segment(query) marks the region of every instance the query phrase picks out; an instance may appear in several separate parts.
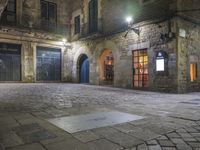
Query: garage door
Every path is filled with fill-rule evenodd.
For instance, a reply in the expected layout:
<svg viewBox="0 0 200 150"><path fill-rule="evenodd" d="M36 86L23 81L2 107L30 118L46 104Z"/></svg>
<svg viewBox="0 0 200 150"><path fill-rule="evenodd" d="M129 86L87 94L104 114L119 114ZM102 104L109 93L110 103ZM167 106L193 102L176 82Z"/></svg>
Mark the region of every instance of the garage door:
<svg viewBox="0 0 200 150"><path fill-rule="evenodd" d="M0 81L20 81L21 79L21 46L19 45L12 44L0 43Z"/></svg>
<svg viewBox="0 0 200 150"><path fill-rule="evenodd" d="M60 81L61 79L61 50L59 49L46 48L42 47L37 47L37 81Z"/></svg>

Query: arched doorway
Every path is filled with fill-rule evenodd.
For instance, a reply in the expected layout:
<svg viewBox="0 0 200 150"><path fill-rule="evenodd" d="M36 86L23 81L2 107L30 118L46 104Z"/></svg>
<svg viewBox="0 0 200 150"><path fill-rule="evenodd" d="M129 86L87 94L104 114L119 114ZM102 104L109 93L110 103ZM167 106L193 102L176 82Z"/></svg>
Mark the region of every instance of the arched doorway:
<svg viewBox="0 0 200 150"><path fill-rule="evenodd" d="M105 49L107 50L104 50L100 57L99 62L99 66L100 80L100 84L103 85L113 85L114 75L114 59L113 54L111 50Z"/></svg>
<svg viewBox="0 0 200 150"><path fill-rule="evenodd" d="M79 82L82 83L89 83L89 60L87 56L88 55L82 54L79 59L78 67L79 65L78 69L79 68L78 70L79 74Z"/></svg>

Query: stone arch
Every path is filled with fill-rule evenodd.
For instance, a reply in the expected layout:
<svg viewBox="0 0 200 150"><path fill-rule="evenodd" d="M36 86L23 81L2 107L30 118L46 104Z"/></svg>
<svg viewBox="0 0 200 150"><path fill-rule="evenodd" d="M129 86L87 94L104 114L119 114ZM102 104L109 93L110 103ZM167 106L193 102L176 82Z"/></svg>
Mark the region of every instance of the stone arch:
<svg viewBox="0 0 200 150"><path fill-rule="evenodd" d="M73 51L75 51L74 55L73 53L72 55L73 59L73 63L72 72L73 79L75 82L79 82L80 77L79 74L80 68L79 64L80 65L79 63L82 56L85 55L88 57L89 62L91 62L91 54L88 47L86 46L83 46L81 47L76 48L75 46Z"/></svg>
<svg viewBox="0 0 200 150"><path fill-rule="evenodd" d="M105 49L102 53L98 60L99 72L99 77L101 86L102 85L113 85L114 75L114 59L112 51L108 49Z"/></svg>
<svg viewBox="0 0 200 150"><path fill-rule="evenodd" d="M112 53L113 59L114 60L113 63L113 70L114 74L115 74L117 67L117 62L119 59L119 55L116 54L120 53L118 51L119 49L115 43L109 40L108 40L97 44L95 50L95 57L97 62L95 63L97 64L96 67L96 71L99 83L99 84L103 84L101 83L102 79L102 56L103 56L109 53ZM115 83L115 75L113 81L112 85L113 84Z"/></svg>
<svg viewBox="0 0 200 150"><path fill-rule="evenodd" d="M77 65L77 79L79 83L89 83L89 68L90 64L89 63L89 59L87 55L85 54L81 54L78 59L77 62L78 60Z"/></svg>

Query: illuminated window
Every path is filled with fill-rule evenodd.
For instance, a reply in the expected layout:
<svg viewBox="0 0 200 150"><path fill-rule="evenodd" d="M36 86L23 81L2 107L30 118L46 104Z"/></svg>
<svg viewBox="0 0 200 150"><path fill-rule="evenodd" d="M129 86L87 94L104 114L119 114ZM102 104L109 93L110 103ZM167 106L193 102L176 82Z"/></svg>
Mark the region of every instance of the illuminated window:
<svg viewBox="0 0 200 150"><path fill-rule="evenodd" d="M197 80L197 63L191 63L190 66L190 78L191 82L193 82Z"/></svg>
<svg viewBox="0 0 200 150"><path fill-rule="evenodd" d="M149 87L149 78L148 74L149 76L148 61L148 57L147 50L145 49L143 50L134 50L133 53L133 86L136 88L145 88Z"/></svg>
<svg viewBox="0 0 200 150"><path fill-rule="evenodd" d="M164 59L157 59L156 62L156 71L165 71L165 66L164 63L165 65Z"/></svg>

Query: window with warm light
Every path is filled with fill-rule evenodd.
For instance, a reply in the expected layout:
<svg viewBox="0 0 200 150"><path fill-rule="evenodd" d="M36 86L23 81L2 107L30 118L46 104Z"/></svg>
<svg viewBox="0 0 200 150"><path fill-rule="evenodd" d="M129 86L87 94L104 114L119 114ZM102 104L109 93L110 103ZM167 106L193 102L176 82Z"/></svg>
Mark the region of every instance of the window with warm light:
<svg viewBox="0 0 200 150"><path fill-rule="evenodd" d="M157 59L156 62L156 71L165 71L165 65L164 58L162 59Z"/></svg>
<svg viewBox="0 0 200 150"><path fill-rule="evenodd" d="M136 88L147 88L149 85L149 77L148 60L148 54L146 49L142 50L134 50L133 53L133 86Z"/></svg>
<svg viewBox="0 0 200 150"><path fill-rule="evenodd" d="M190 78L191 82L193 82L197 80L197 63L191 63L190 66Z"/></svg>

